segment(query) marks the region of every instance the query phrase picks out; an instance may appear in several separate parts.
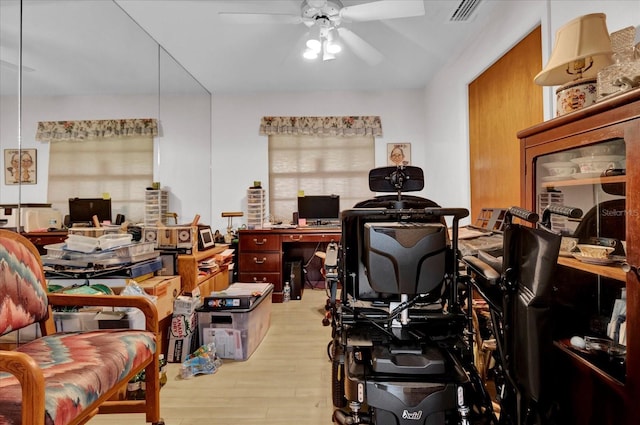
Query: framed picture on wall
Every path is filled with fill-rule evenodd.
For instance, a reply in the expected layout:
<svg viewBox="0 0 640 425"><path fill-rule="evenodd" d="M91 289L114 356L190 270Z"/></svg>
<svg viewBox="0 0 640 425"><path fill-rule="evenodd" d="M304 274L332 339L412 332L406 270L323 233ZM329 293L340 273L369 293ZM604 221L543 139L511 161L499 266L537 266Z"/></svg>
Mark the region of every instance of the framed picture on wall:
<svg viewBox="0 0 640 425"><path fill-rule="evenodd" d="M411 143L387 143L387 150L388 166L403 166L410 165L411 161Z"/></svg>
<svg viewBox="0 0 640 425"><path fill-rule="evenodd" d="M16 149L4 149L4 167L5 183L6 185L29 184L37 184L37 149L24 149L20 150Z"/></svg>

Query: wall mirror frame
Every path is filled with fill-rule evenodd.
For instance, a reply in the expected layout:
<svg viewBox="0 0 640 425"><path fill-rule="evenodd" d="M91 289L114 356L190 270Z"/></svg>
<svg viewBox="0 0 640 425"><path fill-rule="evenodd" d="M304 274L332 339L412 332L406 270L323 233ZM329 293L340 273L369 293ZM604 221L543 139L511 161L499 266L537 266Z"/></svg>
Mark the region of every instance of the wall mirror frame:
<svg viewBox="0 0 640 425"><path fill-rule="evenodd" d="M136 118L153 118L158 120L159 134L154 140L153 165L153 180L161 183L170 193L169 208L187 223L194 214L211 217L211 94L125 12L115 1L93 0L76 1L72 0L1 0L0 8L0 149L3 172L0 178L0 205L15 205L19 213L21 206L28 204L47 204L49 143L35 141L37 123L41 121L93 120ZM4 164L4 151L10 149L21 151L36 149L38 157L37 182L33 184L7 184L4 173L10 164ZM189 177L188 150L198 151L197 175ZM202 186L195 200L188 190L195 177ZM180 172L180 167L187 174L185 179Z"/></svg>

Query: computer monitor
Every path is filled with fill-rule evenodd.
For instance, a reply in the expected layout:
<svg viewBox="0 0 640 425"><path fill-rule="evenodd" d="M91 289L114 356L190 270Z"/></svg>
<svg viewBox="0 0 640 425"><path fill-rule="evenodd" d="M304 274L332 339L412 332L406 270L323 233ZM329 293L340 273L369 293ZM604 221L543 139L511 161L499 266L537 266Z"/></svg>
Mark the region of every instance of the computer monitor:
<svg viewBox="0 0 640 425"><path fill-rule="evenodd" d="M111 199L95 198L69 198L69 221L70 225L77 224L92 224L92 216L96 215L101 223L105 221L111 221L112 217L111 203Z"/></svg>
<svg viewBox="0 0 640 425"><path fill-rule="evenodd" d="M313 224L314 222L324 224L328 222L331 223L338 223L340 218L340 199L339 195L308 195L298 197L298 217L301 218L306 219L308 223Z"/></svg>

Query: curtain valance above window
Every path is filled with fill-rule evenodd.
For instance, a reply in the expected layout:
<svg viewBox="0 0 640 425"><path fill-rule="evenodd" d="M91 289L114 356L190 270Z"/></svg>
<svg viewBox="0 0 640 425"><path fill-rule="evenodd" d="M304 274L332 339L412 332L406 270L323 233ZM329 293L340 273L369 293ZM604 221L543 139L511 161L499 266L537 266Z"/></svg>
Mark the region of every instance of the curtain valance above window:
<svg viewBox="0 0 640 425"><path fill-rule="evenodd" d="M52 121L38 122L38 126L36 134L36 140L46 142L69 140L78 140L93 139L150 136L158 136L158 125L156 119L146 118L139 119L97 120L67 121Z"/></svg>
<svg viewBox="0 0 640 425"><path fill-rule="evenodd" d="M323 117L271 117L262 117L260 124L260 135L274 135L285 134L290 135L343 136L362 136L366 135L377 136L382 136L382 130L380 116L345 116Z"/></svg>

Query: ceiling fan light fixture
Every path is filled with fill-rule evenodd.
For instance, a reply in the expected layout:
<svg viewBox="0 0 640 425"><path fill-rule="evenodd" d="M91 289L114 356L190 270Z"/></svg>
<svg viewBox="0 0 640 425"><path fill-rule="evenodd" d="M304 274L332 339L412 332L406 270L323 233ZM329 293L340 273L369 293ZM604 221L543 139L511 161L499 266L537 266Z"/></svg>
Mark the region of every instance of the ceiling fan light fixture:
<svg viewBox="0 0 640 425"><path fill-rule="evenodd" d="M330 53L325 49L323 52L323 56L322 60L325 61L333 60L337 58L336 57L334 54Z"/></svg>
<svg viewBox="0 0 640 425"><path fill-rule="evenodd" d="M317 53L321 51L322 44L321 43L318 39L312 39L314 38L307 40L306 44L307 48Z"/></svg>
<svg viewBox="0 0 640 425"><path fill-rule="evenodd" d="M318 56L318 52L311 49L307 49L303 52L303 56L305 59L312 60L316 59Z"/></svg>
<svg viewBox="0 0 640 425"><path fill-rule="evenodd" d="M331 42L327 41L325 49L327 53L336 55L335 54L339 53L342 49L342 48L339 44L335 42Z"/></svg>
<svg viewBox="0 0 640 425"><path fill-rule="evenodd" d="M335 54L339 53L342 49L342 47L338 41L337 33L334 28L328 32L324 47L327 52L331 54Z"/></svg>

